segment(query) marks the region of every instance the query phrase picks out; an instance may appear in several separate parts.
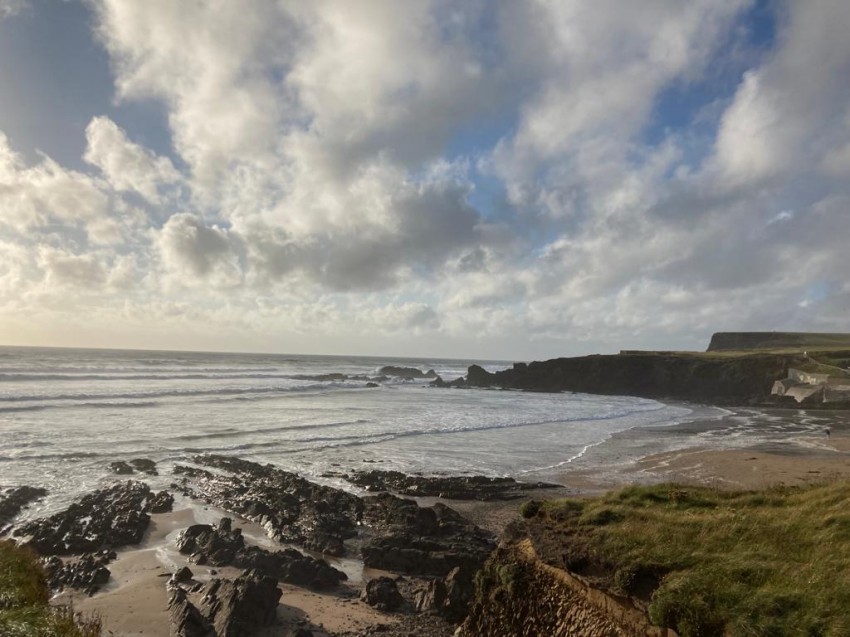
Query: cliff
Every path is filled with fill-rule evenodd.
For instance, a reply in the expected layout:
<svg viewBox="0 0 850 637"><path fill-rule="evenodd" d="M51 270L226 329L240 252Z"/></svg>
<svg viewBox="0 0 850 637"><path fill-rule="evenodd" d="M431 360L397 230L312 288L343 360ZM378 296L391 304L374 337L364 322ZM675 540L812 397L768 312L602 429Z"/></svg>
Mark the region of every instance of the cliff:
<svg viewBox="0 0 850 637"><path fill-rule="evenodd" d="M469 368L467 382L468 386L509 388L536 391L565 391L681 400L719 404L756 404L768 401L774 381L786 378L791 367L805 367L809 361L801 354L752 353L739 355L659 352L625 352L617 355L597 355L515 364L512 369L491 373L475 365Z"/></svg>

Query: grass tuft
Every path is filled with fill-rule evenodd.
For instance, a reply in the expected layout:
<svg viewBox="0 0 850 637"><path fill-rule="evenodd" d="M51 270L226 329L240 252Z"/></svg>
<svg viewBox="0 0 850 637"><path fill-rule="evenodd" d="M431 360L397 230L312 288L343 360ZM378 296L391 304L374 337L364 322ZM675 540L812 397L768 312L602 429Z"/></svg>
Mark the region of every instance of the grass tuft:
<svg viewBox="0 0 850 637"><path fill-rule="evenodd" d="M48 605L49 592L44 574L35 555L30 551L17 547L12 541L0 541L0 634L4 637L99 637L101 633L100 622L96 619L76 619L70 607L52 607Z"/></svg>

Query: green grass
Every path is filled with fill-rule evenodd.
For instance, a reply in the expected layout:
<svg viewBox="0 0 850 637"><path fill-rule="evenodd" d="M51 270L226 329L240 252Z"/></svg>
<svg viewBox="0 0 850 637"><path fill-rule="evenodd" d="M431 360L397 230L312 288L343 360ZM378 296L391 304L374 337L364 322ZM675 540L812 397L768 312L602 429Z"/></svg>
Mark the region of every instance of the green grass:
<svg viewBox="0 0 850 637"><path fill-rule="evenodd" d="M558 534L566 554L579 555L585 569L605 572L606 584L615 590L648 598L650 619L656 624L674 629L684 637L710 637L724 635L743 637L797 635L835 637L850 635L850 483L843 482L812 487L774 489L761 492L735 492L669 485L630 488L589 500L570 500L544 503L533 522Z"/></svg>
<svg viewBox="0 0 850 637"><path fill-rule="evenodd" d="M76 621L71 610L66 607L48 607L49 592L45 578L35 556L30 552L20 548L10 541L1 541L0 546L0 634L4 637L96 637L101 634L100 626L98 620Z"/></svg>

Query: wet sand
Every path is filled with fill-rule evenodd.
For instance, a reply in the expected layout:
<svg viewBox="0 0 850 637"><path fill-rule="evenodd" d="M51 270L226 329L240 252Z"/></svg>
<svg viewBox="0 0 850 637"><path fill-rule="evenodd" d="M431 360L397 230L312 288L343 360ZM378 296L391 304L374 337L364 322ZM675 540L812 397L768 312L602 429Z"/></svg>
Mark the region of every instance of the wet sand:
<svg viewBox="0 0 850 637"><path fill-rule="evenodd" d="M798 485L850 477L850 412L787 410L730 410L725 418L690 422L664 430L626 432L610 440L604 452L566 469L558 477L559 481L580 494L590 495L635 483L673 482L731 488L760 489L780 485ZM653 445L674 447L652 454ZM652 441L653 434L659 439Z"/></svg>
<svg viewBox="0 0 850 637"><path fill-rule="evenodd" d="M209 523L226 515L234 519L234 525L243 528L246 541L268 547L273 543L263 536L262 528L253 523L211 507L189 506L184 502L182 507L170 513L152 515L151 524L140 546L119 551L117 559L108 565L113 577L105 588L91 597L79 592L60 594L53 599L56 604L72 603L77 612L101 617L105 636L124 637L143 635L147 637L169 637L168 593L166 583L171 574L183 566L188 566L198 581L205 581L212 577L236 577L242 573L236 568L199 566L190 562L176 551L174 540L180 529L196 523ZM286 637L299 627L311 629L316 637L326 637L330 633L358 630L365 627L398 622L397 616L377 611L358 599L360 577L329 593L320 593L282 583L278 584L283 593L278 610L278 624L259 633L263 637ZM377 571L366 571L367 578L383 574ZM346 570L351 571L352 566L349 560Z"/></svg>

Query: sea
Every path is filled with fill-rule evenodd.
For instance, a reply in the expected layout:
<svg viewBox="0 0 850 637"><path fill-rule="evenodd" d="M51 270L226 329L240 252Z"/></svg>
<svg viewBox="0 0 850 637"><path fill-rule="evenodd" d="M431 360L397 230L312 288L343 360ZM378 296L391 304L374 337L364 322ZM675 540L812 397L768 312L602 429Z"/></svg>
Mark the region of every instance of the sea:
<svg viewBox="0 0 850 637"><path fill-rule="evenodd" d="M353 489L341 476L350 471L376 468L429 475L478 474L555 482L570 466L597 466L611 470L642 455L707 442L714 446L736 443L741 435L756 435L746 417L738 423L726 410L630 397L472 389L441 389L429 387L430 379L409 380L380 373L383 366L394 366L433 370L447 382L464 375L472 362L496 372L512 362L411 358L0 347L0 487L27 485L46 487L50 495L24 515L43 515L62 508L74 498L115 478L108 468L112 461L148 458L158 462L160 477L149 479L153 487L166 487L173 479L171 469L199 454L227 454L291 470L317 482Z"/></svg>

